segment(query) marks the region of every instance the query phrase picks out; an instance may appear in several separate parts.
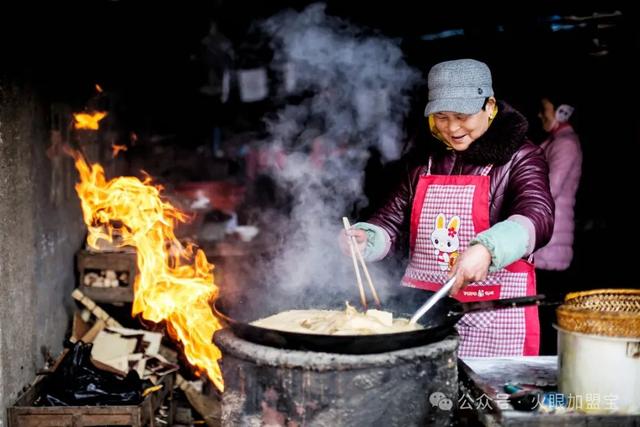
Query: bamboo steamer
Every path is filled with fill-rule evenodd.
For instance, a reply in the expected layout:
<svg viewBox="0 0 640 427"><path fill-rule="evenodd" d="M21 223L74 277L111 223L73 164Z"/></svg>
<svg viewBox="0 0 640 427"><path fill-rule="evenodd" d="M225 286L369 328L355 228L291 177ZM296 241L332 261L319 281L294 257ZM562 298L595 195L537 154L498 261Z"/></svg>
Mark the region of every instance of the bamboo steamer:
<svg viewBox="0 0 640 427"><path fill-rule="evenodd" d="M584 292L571 293L565 298L565 302L556 311L557 319L559 358L559 376L558 381L559 391L574 399L574 403L577 409L587 412L640 414L640 290L632 289L598 289Z"/></svg>

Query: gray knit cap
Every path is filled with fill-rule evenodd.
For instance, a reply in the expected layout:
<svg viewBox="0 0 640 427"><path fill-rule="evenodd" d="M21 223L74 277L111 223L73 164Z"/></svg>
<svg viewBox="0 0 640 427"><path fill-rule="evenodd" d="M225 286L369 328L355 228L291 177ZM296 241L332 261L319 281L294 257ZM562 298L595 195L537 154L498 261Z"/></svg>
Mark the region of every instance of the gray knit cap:
<svg viewBox="0 0 640 427"><path fill-rule="evenodd" d="M425 116L435 113L447 111L468 114L474 114L480 111L486 98L494 95L492 87L492 79L490 70L485 63L471 59L461 59L438 63L431 68L428 75L428 103L425 110Z"/></svg>

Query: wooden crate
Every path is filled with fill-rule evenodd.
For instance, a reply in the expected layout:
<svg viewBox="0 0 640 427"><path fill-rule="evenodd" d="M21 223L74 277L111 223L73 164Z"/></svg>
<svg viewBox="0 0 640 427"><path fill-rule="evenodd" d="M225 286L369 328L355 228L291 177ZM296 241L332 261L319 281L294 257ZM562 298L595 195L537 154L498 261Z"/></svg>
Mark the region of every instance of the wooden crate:
<svg viewBox="0 0 640 427"><path fill-rule="evenodd" d="M146 426L155 427L159 425L155 421L155 413L162 403L172 392L175 380L174 373L163 376L160 383L164 385L162 389L147 396L139 405L109 406L57 406L37 407L32 405L41 390L43 377L41 377L18 398L14 405L8 408L8 417L9 427L76 427L99 426L127 426L142 427ZM168 420L172 423L172 413Z"/></svg>
<svg viewBox="0 0 640 427"><path fill-rule="evenodd" d="M137 273L136 256L135 252L93 252L82 250L76 254L76 262L79 275L79 281L78 288L88 297L97 302L105 302L109 303L124 302L133 302L134 297L133 288L133 284ZM101 287L86 286L84 283L85 274L91 270L113 270L117 272L128 272L129 282L128 286L122 286L105 288Z"/></svg>

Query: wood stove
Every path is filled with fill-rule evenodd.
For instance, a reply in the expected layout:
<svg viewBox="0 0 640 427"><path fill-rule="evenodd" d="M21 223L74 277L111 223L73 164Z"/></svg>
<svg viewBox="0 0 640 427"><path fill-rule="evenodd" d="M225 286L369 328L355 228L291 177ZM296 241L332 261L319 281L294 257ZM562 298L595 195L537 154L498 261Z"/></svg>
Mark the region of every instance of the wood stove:
<svg viewBox="0 0 640 427"><path fill-rule="evenodd" d="M214 340L223 353L222 370L225 386L222 401L222 425L231 426L273 425L292 426L401 426L444 425L449 423L456 405L458 393L457 372L457 358L458 336L452 335L435 343L383 353L359 355L290 350L260 345L237 337L228 328L215 333Z"/></svg>

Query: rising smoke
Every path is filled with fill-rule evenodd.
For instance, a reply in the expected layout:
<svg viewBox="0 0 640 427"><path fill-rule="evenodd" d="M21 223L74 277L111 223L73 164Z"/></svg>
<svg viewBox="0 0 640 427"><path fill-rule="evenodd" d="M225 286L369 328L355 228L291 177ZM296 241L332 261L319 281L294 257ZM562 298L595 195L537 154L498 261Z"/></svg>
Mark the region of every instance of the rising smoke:
<svg viewBox="0 0 640 427"><path fill-rule="evenodd" d="M402 125L409 108L409 92L418 81L420 74L406 64L397 41L375 35L338 18L326 15L324 4L314 4L299 12L289 10L270 18L260 26L273 40L274 66L286 72L286 80L281 89L298 100L288 105L266 120L270 144L283 148L288 156L282 168L274 172L274 180L293 198L285 243L281 248L269 274L278 284L294 287L298 290L319 289L324 293L331 284L346 284L355 291L353 266L339 250L336 237L342 225L341 217L353 211L354 206L363 203L362 184L363 170L372 147L377 148L385 162L399 157L403 139Z"/></svg>

